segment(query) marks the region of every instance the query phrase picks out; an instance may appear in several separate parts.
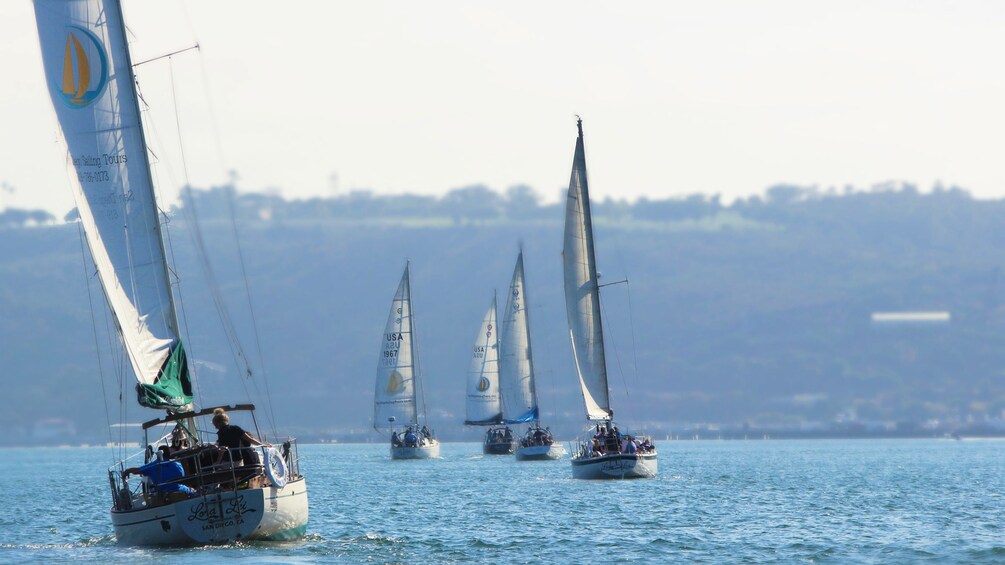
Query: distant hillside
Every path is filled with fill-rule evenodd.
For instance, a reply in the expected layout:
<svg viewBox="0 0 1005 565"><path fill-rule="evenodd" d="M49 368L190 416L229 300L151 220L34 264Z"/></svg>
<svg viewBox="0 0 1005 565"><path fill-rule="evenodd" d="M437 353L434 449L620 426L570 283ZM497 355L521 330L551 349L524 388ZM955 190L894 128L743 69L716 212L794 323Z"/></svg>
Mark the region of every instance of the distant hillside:
<svg viewBox="0 0 1005 565"><path fill-rule="evenodd" d="M742 429L812 429L894 422L904 431L938 421L943 429L982 423L995 426L1005 410L1005 304L1001 270L1005 260L1005 202L978 200L955 188L922 194L910 187L870 192L828 193L779 185L764 196L724 205L716 198L595 202L599 265L606 281L631 280L604 290L612 388L619 418L647 422L652 429L675 431L708 425ZM482 187L468 187L442 197L378 197L365 192L301 202L253 193L229 198L227 188L195 192L195 202L169 211L170 241L204 405L265 396L261 382L240 378L217 321L191 239L191 210L196 210L214 269L257 374L261 373L229 217L236 216L275 415L281 426L314 436L367 437L378 341L405 258L411 258L421 362L431 420L444 433L462 434L463 390L469 347L493 291L507 286L520 240L524 244L540 395L546 423L571 431L584 421L568 340L559 260L563 213L559 205L542 205L530 188L518 187L501 196ZM130 375L114 376L122 358L102 359L109 418L102 398L94 341L108 351L110 327L92 274L84 269L77 225L8 210L6 218L28 218L0 223L0 335L7 406L0 423L15 436L46 435L35 423L46 418L66 418L77 429L77 437L105 441L107 424L117 422L120 393L132 422L157 415L135 408ZM888 324L871 322L873 312L947 311L949 322ZM100 307L92 322L88 297Z"/></svg>

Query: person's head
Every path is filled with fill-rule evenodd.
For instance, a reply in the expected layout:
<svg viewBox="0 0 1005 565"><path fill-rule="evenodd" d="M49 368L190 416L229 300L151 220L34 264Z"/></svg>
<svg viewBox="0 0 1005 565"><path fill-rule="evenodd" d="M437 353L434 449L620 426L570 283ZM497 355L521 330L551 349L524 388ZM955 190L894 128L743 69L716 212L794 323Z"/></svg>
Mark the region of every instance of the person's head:
<svg viewBox="0 0 1005 565"><path fill-rule="evenodd" d="M212 419L212 422L215 427L219 428L229 424L229 417L223 408L216 408L214 411L214 415Z"/></svg>

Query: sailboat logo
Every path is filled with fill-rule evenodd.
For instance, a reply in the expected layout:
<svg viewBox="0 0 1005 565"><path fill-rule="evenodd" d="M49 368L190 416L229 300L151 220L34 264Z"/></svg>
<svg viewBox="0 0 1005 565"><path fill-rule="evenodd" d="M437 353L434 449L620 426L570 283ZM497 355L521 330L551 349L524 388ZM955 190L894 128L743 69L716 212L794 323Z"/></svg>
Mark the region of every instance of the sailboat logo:
<svg viewBox="0 0 1005 565"><path fill-rule="evenodd" d="M389 376L386 391L389 394L396 394L402 392L405 388L405 383L401 374L397 371L392 371Z"/></svg>
<svg viewBox="0 0 1005 565"><path fill-rule="evenodd" d="M490 383L486 377L482 376L478 381L477 390L481 392L485 392L489 389Z"/></svg>
<svg viewBox="0 0 1005 565"><path fill-rule="evenodd" d="M53 85L58 95L69 108L82 108L92 104L104 91L109 77L106 51L99 38L87 29L77 26L68 26L64 53L61 79Z"/></svg>

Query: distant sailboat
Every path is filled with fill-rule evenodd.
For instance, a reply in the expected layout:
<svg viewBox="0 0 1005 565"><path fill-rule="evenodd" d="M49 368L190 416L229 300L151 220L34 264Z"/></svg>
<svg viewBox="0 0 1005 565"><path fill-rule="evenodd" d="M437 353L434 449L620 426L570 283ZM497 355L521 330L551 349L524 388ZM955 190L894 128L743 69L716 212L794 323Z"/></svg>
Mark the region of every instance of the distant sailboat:
<svg viewBox="0 0 1005 565"><path fill-rule="evenodd" d="M519 442L516 452L517 460L558 459L564 452L564 448L555 441L549 429L540 427L539 412L530 335L530 326L527 305L527 297L524 275L523 252L521 248L514 270L509 289L502 330L500 366L500 387L506 424L531 423Z"/></svg>
<svg viewBox="0 0 1005 565"><path fill-rule="evenodd" d="M208 417L221 409L254 412L251 404L197 410L186 352L183 344L162 236L160 215L154 191L121 8L116 0L36 0L34 4L45 72L51 96L74 171L71 182L83 232L107 303L115 320L115 328L137 382L136 391L140 406L167 412L167 416L143 423L145 451L113 465L108 476L112 496L111 519L118 543L134 545L181 545L223 543L239 540L292 539L304 535L308 518L306 481L299 471L296 440L283 438L281 448L244 446L224 451L207 438ZM67 501L67 520L77 519L72 501ZM226 422L230 418L220 413L213 421ZM127 479L132 473L146 477L141 481Z"/></svg>
<svg viewBox="0 0 1005 565"><path fill-rule="evenodd" d="M376 374L374 409L374 428L378 431L391 432L391 455L393 459L424 459L440 457L440 445L426 425L423 405L423 421L420 426L417 398L419 375L410 284L410 267L407 263L395 295L384 332Z"/></svg>
<svg viewBox="0 0 1005 565"><path fill-rule="evenodd" d="M595 434L581 442L571 461L574 478L589 479L651 478L657 475L657 452L650 439L623 435L614 424L610 403L601 316L599 288L588 187L582 121L577 120L578 135L567 199L563 253L563 265L567 311L572 348L588 420L596 423Z"/></svg>
<svg viewBox="0 0 1005 565"><path fill-rule="evenodd" d="M484 317L472 349L472 359L467 379L466 412L465 425L478 426L490 426L483 438L483 453L497 455L512 454L514 442L510 429L504 426L499 393L499 343L496 319L496 298L494 298Z"/></svg>

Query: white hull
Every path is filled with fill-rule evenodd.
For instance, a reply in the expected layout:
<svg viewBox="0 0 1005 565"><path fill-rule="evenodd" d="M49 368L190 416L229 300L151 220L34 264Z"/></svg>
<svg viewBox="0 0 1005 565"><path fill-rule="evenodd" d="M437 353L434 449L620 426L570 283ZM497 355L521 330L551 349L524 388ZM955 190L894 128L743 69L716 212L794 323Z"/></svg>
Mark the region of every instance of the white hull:
<svg viewBox="0 0 1005 565"><path fill-rule="evenodd" d="M551 445L522 447L518 448L515 454L518 461L541 460L555 460L560 458L565 452L564 448L560 443L555 443Z"/></svg>
<svg viewBox="0 0 1005 565"><path fill-rule="evenodd" d="M391 455L392 459L431 459L440 457L440 444L438 440L431 440L430 444L417 447L391 447Z"/></svg>
<svg viewBox="0 0 1005 565"><path fill-rule="evenodd" d="M573 478L590 480L601 479L615 479L656 478L658 471L657 456L655 452L641 454L624 454L602 455L597 457L572 459Z"/></svg>
<svg viewBox="0 0 1005 565"><path fill-rule="evenodd" d="M220 492L151 508L142 508L126 511L111 511L111 518L118 543L125 545L187 545L227 543L239 540L284 540L300 538L305 532L308 519L308 501L306 481L302 479L287 484L281 489L270 487Z"/></svg>

